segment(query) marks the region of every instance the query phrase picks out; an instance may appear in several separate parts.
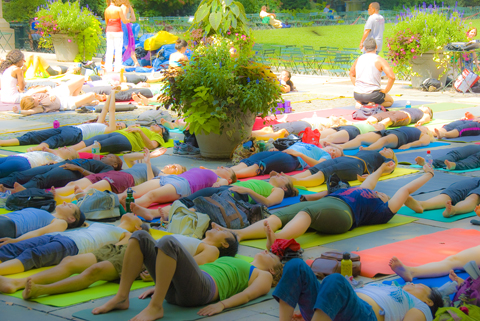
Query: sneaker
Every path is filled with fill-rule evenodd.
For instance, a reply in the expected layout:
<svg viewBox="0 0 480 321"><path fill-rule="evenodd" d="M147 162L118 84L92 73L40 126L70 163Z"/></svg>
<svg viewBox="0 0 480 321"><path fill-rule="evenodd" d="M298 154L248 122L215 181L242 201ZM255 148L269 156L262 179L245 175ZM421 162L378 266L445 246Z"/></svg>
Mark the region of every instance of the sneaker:
<svg viewBox="0 0 480 321"><path fill-rule="evenodd" d="M185 143L179 147L178 152L179 155L193 155L200 154L200 149L193 146L189 144L185 144Z"/></svg>

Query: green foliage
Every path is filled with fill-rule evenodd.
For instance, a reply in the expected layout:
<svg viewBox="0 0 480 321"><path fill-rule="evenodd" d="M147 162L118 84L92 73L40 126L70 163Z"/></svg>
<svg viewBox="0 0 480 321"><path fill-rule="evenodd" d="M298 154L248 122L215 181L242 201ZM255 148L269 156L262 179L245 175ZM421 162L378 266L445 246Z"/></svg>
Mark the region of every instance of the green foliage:
<svg viewBox="0 0 480 321"><path fill-rule="evenodd" d="M251 56L239 48L241 42L248 43L248 39L239 41L234 45L241 53L233 59L230 50L232 46L231 40L217 36L213 36L200 44L194 51L190 64L186 65L181 73L168 76L168 83L165 87L166 106L172 104L172 109L178 111L185 119L189 126L191 132L196 133L203 132L207 134L211 132L219 134L223 132L230 136L234 134L230 126L233 122L241 123L242 116L246 114L267 114L270 109L275 106L277 101L281 99L280 85L275 75L271 71L269 67L251 60Z"/></svg>
<svg viewBox="0 0 480 321"><path fill-rule="evenodd" d="M102 39L102 30L100 26L100 22L88 8L81 8L78 1L62 3L61 1L52 2L46 7L39 10L36 14L36 19L38 22L37 28L40 32L41 37L39 43L41 47L50 48L53 46L51 38L51 34L68 34L78 45L80 53L76 56L75 61L82 61L84 51L86 60L90 60L96 53Z"/></svg>
<svg viewBox="0 0 480 321"><path fill-rule="evenodd" d="M134 9L137 15L144 17L167 16L178 16L193 15L195 12L200 2L200 0L134 0L129 0Z"/></svg>
<svg viewBox="0 0 480 321"><path fill-rule="evenodd" d="M260 1L254 0L237 0L244 6L246 14L247 13L255 13L259 14L261 10L261 7L265 5L267 6L269 10L275 10L275 12L280 12L280 9L281 5L280 0L264 0Z"/></svg>
<svg viewBox="0 0 480 321"><path fill-rule="evenodd" d="M435 52L434 60L438 63L438 68L446 67L450 57L447 55L438 55L443 52L444 45L453 42L466 41L466 29L457 13L453 13L450 17L440 11L425 12L419 11L413 11L409 17L407 17L393 27L393 36L387 39L388 53L388 57L393 63L395 72L400 72L404 74L410 74L411 70L411 61L426 52L431 51Z"/></svg>
<svg viewBox="0 0 480 321"><path fill-rule="evenodd" d="M104 16L104 12L107 6L106 0L79 0L81 8L82 7L87 7L96 15L102 17Z"/></svg>
<svg viewBox="0 0 480 321"><path fill-rule="evenodd" d="M284 1L282 5L282 9L286 10L291 9L311 9L312 5L310 0L287 0L289 1Z"/></svg>
<svg viewBox="0 0 480 321"><path fill-rule="evenodd" d="M240 2L231 0L202 0L195 14L191 29L203 29L208 37L216 34L225 36L229 32L238 32L249 35L250 31L247 25L247 21L244 7Z"/></svg>
<svg viewBox="0 0 480 321"><path fill-rule="evenodd" d="M3 17L8 21L27 21L34 16L36 11L38 7L47 3L47 0L13 0L9 2L3 2Z"/></svg>

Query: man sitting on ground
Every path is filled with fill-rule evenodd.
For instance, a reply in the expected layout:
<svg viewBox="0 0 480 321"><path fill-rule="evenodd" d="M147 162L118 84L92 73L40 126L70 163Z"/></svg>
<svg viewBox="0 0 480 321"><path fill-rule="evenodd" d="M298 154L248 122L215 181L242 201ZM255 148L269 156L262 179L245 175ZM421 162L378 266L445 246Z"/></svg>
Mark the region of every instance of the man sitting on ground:
<svg viewBox="0 0 480 321"><path fill-rule="evenodd" d="M354 97L357 102L362 105L374 104L378 104L389 108L394 102L392 97L388 93L391 89L395 80L395 75L392 69L386 60L376 54L377 46L375 39L369 38L363 42L366 53L359 57L354 63L350 70L350 78L355 87L354 90ZM383 71L388 76L388 82L386 88L382 90L381 87L381 77Z"/></svg>

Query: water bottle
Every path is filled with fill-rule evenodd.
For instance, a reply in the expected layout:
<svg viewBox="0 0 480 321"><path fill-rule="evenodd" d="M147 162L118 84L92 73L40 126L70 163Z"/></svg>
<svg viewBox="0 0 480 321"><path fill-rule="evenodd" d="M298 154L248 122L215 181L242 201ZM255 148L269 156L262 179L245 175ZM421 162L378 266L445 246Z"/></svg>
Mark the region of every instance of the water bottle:
<svg viewBox="0 0 480 321"><path fill-rule="evenodd" d="M98 142L99 141L94 141L94 143L92 149L93 159L96 160L100 160L100 146Z"/></svg>
<svg viewBox="0 0 480 321"><path fill-rule="evenodd" d="M129 213L131 212L130 205L130 204L135 202L135 200L133 196L134 191L133 190L130 186L127 190L126 207L126 212Z"/></svg>
<svg viewBox="0 0 480 321"><path fill-rule="evenodd" d="M53 122L53 128L56 129L60 127L60 123L56 118Z"/></svg>
<svg viewBox="0 0 480 321"><path fill-rule="evenodd" d="M350 253L346 252L344 253L343 254L343 258L341 262L341 274L344 276L352 276L353 274L353 264L351 260L351 256Z"/></svg>
<svg viewBox="0 0 480 321"><path fill-rule="evenodd" d="M428 164L433 167L433 160L430 150L427 150L427 154L425 158L425 160L426 164Z"/></svg>
<svg viewBox="0 0 480 321"><path fill-rule="evenodd" d="M411 108L411 102L409 101L407 101L405 109L406 108Z"/></svg>

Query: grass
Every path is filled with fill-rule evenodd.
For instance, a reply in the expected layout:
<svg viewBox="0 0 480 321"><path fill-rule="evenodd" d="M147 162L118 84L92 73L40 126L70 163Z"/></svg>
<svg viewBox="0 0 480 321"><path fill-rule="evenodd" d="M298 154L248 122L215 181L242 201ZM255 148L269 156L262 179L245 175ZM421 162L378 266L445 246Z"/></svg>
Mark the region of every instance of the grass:
<svg viewBox="0 0 480 321"><path fill-rule="evenodd" d="M363 34L364 26L362 23L357 25L343 25L329 26L307 27L294 27L286 29L278 29L254 30L253 32L256 42L265 45L295 45L301 48L305 45L312 46L316 49L322 46L345 48L358 48ZM387 50L386 39L392 36L392 23L386 23L385 27L383 47L383 51ZM480 19L468 20L467 24L471 24L480 31ZM477 37L480 37L480 33Z"/></svg>

